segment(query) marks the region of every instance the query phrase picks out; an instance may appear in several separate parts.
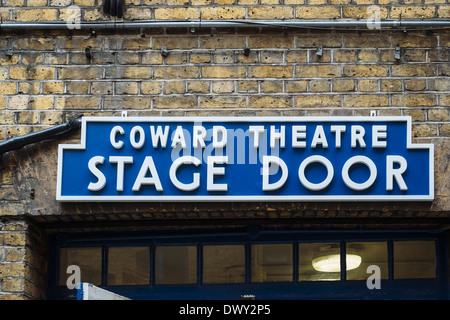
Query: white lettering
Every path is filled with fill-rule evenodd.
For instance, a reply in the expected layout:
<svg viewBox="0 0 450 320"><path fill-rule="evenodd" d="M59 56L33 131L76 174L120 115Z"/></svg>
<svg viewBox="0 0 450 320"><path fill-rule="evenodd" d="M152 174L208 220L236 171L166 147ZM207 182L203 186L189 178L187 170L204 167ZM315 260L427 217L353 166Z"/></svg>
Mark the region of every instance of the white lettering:
<svg viewBox="0 0 450 320"><path fill-rule="evenodd" d="M225 173L225 168L223 167L215 167L215 164L227 164L228 162L228 157L226 156L209 156L207 159L207 191L227 191L228 189L228 185L226 184L220 184L214 183L214 177L217 175L224 175Z"/></svg>
<svg viewBox="0 0 450 320"><path fill-rule="evenodd" d="M311 156L307 158L303 161L299 167L298 173L300 181L304 187L312 191L319 191L325 189L331 182L333 178L334 174L334 169L330 161L323 156L315 155L316 156ZM327 176L322 182L318 183L312 183L306 178L305 173L306 167L313 162L318 162L325 166L327 170Z"/></svg>
<svg viewBox="0 0 450 320"><path fill-rule="evenodd" d="M140 191L142 185L154 185L157 191L164 191L160 181L155 165L151 156L147 156L144 161L141 167L132 189L134 192ZM150 171L151 177L146 177L147 171Z"/></svg>
<svg viewBox="0 0 450 320"><path fill-rule="evenodd" d="M263 156L263 168L262 172L263 182L263 191L271 191L276 190L282 187L286 181L288 176L288 169L286 164L283 160L278 157L274 156ZM271 164L277 165L282 171L282 176L278 181L273 183L269 183L269 168Z"/></svg>
<svg viewBox="0 0 450 320"><path fill-rule="evenodd" d="M169 174L170 175L170 179L174 186L180 190L185 191L192 191L196 189L200 186L200 173L193 173L193 182L186 184L179 181L176 175L177 169L182 165L186 165L193 164L198 167L202 162L198 158L190 156L184 156L175 160L171 166Z"/></svg>
<svg viewBox="0 0 450 320"><path fill-rule="evenodd" d="M393 179L395 179L399 186L400 190L404 191L409 190L402 176L402 174L406 171L407 167L407 163L406 159L401 156L387 156L386 161L386 191L393 191ZM394 169L394 163L399 164L400 168Z"/></svg>
<svg viewBox="0 0 450 320"><path fill-rule="evenodd" d="M97 191L102 190L106 183L106 179L104 175L97 167L97 165L102 164L104 163L105 159L104 157L100 156L96 156L92 158L91 158L88 164L88 167L91 173L95 175L95 177L99 180L95 183L91 182L88 186L88 190L93 191Z"/></svg>
<svg viewBox="0 0 450 320"><path fill-rule="evenodd" d="M374 182L377 176L377 169L375 165L372 160L367 157L363 156L354 156L346 161L343 167L342 172L342 177L344 182L349 188L353 190L358 191L364 190L370 187ZM361 183L357 183L352 180L349 175L349 171L352 166L358 163L360 163L365 165L369 168L370 172L370 176L365 182Z"/></svg>

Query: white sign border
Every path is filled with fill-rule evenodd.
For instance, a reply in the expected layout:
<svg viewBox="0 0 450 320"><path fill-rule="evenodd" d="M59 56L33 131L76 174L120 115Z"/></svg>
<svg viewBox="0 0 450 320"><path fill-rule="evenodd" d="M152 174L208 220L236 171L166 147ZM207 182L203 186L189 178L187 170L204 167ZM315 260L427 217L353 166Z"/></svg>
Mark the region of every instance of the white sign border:
<svg viewBox="0 0 450 320"><path fill-rule="evenodd" d="M169 201L176 202L186 202L195 201L210 202L215 201L230 202L234 201L239 202L245 201L250 202L291 202L295 201L314 202L324 201L329 202L378 201L434 201L434 144L413 143L411 138L412 120L411 116L339 116L333 117L329 116L321 117L240 117L231 116L215 117L94 117L88 116L82 118L81 136L80 144L59 144L58 149L56 200L63 202L165 202ZM184 196L90 196L65 196L61 195L62 179L63 154L64 150L85 150L86 140L86 127L88 122L197 122L231 122L340 122L407 122L406 143L408 149L429 149L429 191L428 195L349 195L310 195L288 196L265 195L257 196L229 196L225 195L219 196L194 196L190 195Z"/></svg>

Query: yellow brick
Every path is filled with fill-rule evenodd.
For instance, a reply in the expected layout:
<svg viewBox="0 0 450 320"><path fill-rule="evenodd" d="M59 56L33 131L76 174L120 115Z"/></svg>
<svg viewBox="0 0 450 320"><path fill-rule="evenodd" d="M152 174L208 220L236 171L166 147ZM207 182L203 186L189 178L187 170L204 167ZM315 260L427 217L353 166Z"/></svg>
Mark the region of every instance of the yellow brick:
<svg viewBox="0 0 450 320"><path fill-rule="evenodd" d="M367 63L375 63L379 62L380 58L380 55L378 50L374 49L371 49L367 50L362 50L359 52L358 53L358 59L357 57L358 62Z"/></svg>
<svg viewBox="0 0 450 320"><path fill-rule="evenodd" d="M329 92L331 89L331 84L330 80L313 80L309 81L309 91L312 92Z"/></svg>
<svg viewBox="0 0 450 320"><path fill-rule="evenodd" d="M224 20L237 19L244 19L246 14L245 8L241 7L233 7L205 7L200 9L200 18L206 20L221 20L226 19Z"/></svg>
<svg viewBox="0 0 450 320"><path fill-rule="evenodd" d="M292 93L299 92L306 92L307 88L307 81L305 80L298 80L294 81L287 81L286 84L286 92Z"/></svg>
<svg viewBox="0 0 450 320"><path fill-rule="evenodd" d="M361 19L365 19L372 18L374 14L373 11L368 10L368 6L345 6L347 7L343 7L343 18ZM388 11L386 7L376 6L379 10L381 20L382 19L386 19L388 12ZM368 1L372 1L374 0L370 0Z"/></svg>
<svg viewBox="0 0 450 320"><path fill-rule="evenodd" d="M23 111L19 113L18 112L17 123L20 124L38 124L39 122L39 112L35 111Z"/></svg>
<svg viewBox="0 0 450 320"><path fill-rule="evenodd" d="M74 94L87 94L89 89L89 83L84 81L71 81L73 82L69 82L67 86L67 93Z"/></svg>
<svg viewBox="0 0 450 320"><path fill-rule="evenodd" d="M274 7L249 7L248 10L248 15L250 19L289 19L293 18L293 9L292 7L284 6L278 6Z"/></svg>
<svg viewBox="0 0 450 320"><path fill-rule="evenodd" d="M215 93L230 93L235 91L235 86L234 81L225 80L223 81L213 81L212 84L212 91Z"/></svg>
<svg viewBox="0 0 450 320"><path fill-rule="evenodd" d="M58 102L57 108L61 108L66 110L77 109L87 110L91 109L93 110L102 108L101 107L101 101L99 97L93 97L95 96L87 97L79 96L76 96L72 97L64 97L64 99L63 100L59 99L59 104Z"/></svg>
<svg viewBox="0 0 450 320"><path fill-rule="evenodd" d="M120 67L119 70L119 74L122 79L148 79L152 77L152 68L150 67L142 67L138 66L140 67Z"/></svg>
<svg viewBox="0 0 450 320"><path fill-rule="evenodd" d="M48 111L44 112L41 112L40 115L40 123L46 125L53 125L58 124L63 122L63 113L58 111Z"/></svg>
<svg viewBox="0 0 450 320"><path fill-rule="evenodd" d="M194 19L198 19L199 17L199 13L197 8L159 8L155 9L155 19L158 20L177 20Z"/></svg>
<svg viewBox="0 0 450 320"><path fill-rule="evenodd" d="M193 63L199 64L204 63L210 63L211 61L211 55L208 53L191 53L190 56L190 62Z"/></svg>
<svg viewBox="0 0 450 320"><path fill-rule="evenodd" d="M64 82L60 81L47 81L43 83L43 93L46 94L52 94L63 93L64 91Z"/></svg>
<svg viewBox="0 0 450 320"><path fill-rule="evenodd" d="M236 78L245 77L246 70L245 67L241 66L229 66L231 67L226 66L222 67L206 66L207 67L202 67L202 76L205 78Z"/></svg>
<svg viewBox="0 0 450 320"><path fill-rule="evenodd" d="M153 37L152 41L153 43L152 45L153 49L160 49L165 46L169 49L184 49L184 50L196 48L198 47L198 37L193 37L185 36L181 37L177 36L170 37L164 36L166 37Z"/></svg>
<svg viewBox="0 0 450 320"><path fill-rule="evenodd" d="M450 137L450 125L448 124L441 124L443 125L439 125L439 135L441 136Z"/></svg>
<svg viewBox="0 0 450 320"><path fill-rule="evenodd" d="M389 92L402 91L402 81L400 80L382 80L381 85L381 91Z"/></svg>
<svg viewBox="0 0 450 320"><path fill-rule="evenodd" d="M401 14L401 19L408 19L429 18L435 18L436 8L435 6L392 6L390 14L390 18L399 19Z"/></svg>
<svg viewBox="0 0 450 320"><path fill-rule="evenodd" d="M279 49L283 48L290 49L294 47L294 43L295 37L292 35L288 34L286 35L279 35L276 37L270 36L272 37L262 36L248 36L248 42L249 46L252 50L260 48L279 48Z"/></svg>
<svg viewBox="0 0 450 320"><path fill-rule="evenodd" d="M413 124L412 127L412 137L427 137L436 136L437 134L437 127L436 125L424 124Z"/></svg>
<svg viewBox="0 0 450 320"><path fill-rule="evenodd" d="M343 99L343 106L346 107L384 107L389 105L389 98L386 94L382 95L363 94L361 95L345 95Z"/></svg>
<svg viewBox="0 0 450 320"><path fill-rule="evenodd" d="M343 62L350 63L355 61L356 57L356 51L354 50L335 50L333 56L333 61L336 62Z"/></svg>
<svg viewBox="0 0 450 320"><path fill-rule="evenodd" d="M142 82L141 85L141 94L159 94L161 91L161 82L152 81L150 82Z"/></svg>
<svg viewBox="0 0 450 320"><path fill-rule="evenodd" d="M292 50L288 52L286 56L286 62L289 63L303 63L307 62L307 52L304 50Z"/></svg>
<svg viewBox="0 0 450 320"><path fill-rule="evenodd" d="M41 8L37 9L19 9L14 11L13 14L14 15L13 19L18 22L21 21L53 21L57 20L57 9L44 9Z"/></svg>
<svg viewBox="0 0 450 320"><path fill-rule="evenodd" d="M248 77L253 78L292 78L293 72L293 67L291 66L250 66L248 72Z"/></svg>
<svg viewBox="0 0 450 320"><path fill-rule="evenodd" d="M416 93L418 94L396 94L392 95L392 106L409 107L428 107L437 105L436 100L436 96L433 94L422 94Z"/></svg>
<svg viewBox="0 0 450 320"><path fill-rule="evenodd" d="M407 110L403 110L403 115L407 116L411 116L412 120L415 121L425 121L425 113L423 109L405 109ZM396 109L399 110L401 109Z"/></svg>
<svg viewBox="0 0 450 320"><path fill-rule="evenodd" d="M16 94L16 88L17 86L15 82L0 82L0 94L3 95L12 95Z"/></svg>
<svg viewBox="0 0 450 320"><path fill-rule="evenodd" d="M190 96L170 97L165 97L160 96L158 97L154 97L153 100L153 106L158 109L158 108L171 109L181 109L196 108L197 106L197 97Z"/></svg>
<svg viewBox="0 0 450 320"><path fill-rule="evenodd" d="M428 111L428 120L433 121L446 121L448 122L450 120L449 111L448 109L431 109L429 110Z"/></svg>
<svg viewBox="0 0 450 320"><path fill-rule="evenodd" d="M54 105L54 97L52 96L31 96L29 102L29 106L34 110L44 110L53 109Z"/></svg>
<svg viewBox="0 0 450 320"><path fill-rule="evenodd" d="M299 65L296 69L296 78L311 78L318 77L322 78L335 77L340 77L342 73L340 65Z"/></svg>
<svg viewBox="0 0 450 320"><path fill-rule="evenodd" d="M302 6L296 8L296 17L294 18L301 19L333 19L340 18L340 8L336 6Z"/></svg>
<svg viewBox="0 0 450 320"><path fill-rule="evenodd" d="M337 80L333 82L333 91L338 92L343 92L354 91L355 89L355 81L353 80Z"/></svg>
<svg viewBox="0 0 450 320"><path fill-rule="evenodd" d="M363 79L358 81L358 91L363 92L374 92L378 91L378 80L370 79Z"/></svg>
<svg viewBox="0 0 450 320"><path fill-rule="evenodd" d="M165 78L166 79L171 79L194 78L198 78L199 74L199 68L197 67L175 67L170 66L166 67L155 67L154 72L154 77L157 79Z"/></svg>
<svg viewBox="0 0 450 320"><path fill-rule="evenodd" d="M261 91L264 93L279 93L283 92L283 81L277 80L268 80L266 81L262 81L261 84Z"/></svg>
<svg viewBox="0 0 450 320"><path fill-rule="evenodd" d="M2 110L6 109L6 97L0 97L0 110Z"/></svg>
<svg viewBox="0 0 450 320"><path fill-rule="evenodd" d="M40 92L40 81L31 82L29 81L25 82L21 81L20 83L19 81L19 86L18 93L21 94L28 94L32 95L39 94Z"/></svg>
<svg viewBox="0 0 450 320"><path fill-rule="evenodd" d="M19 95L15 95L17 96L10 97L8 103L8 109L13 110L22 110L27 109L30 99L30 97L29 96ZM0 86L0 90L2 88L1 84Z"/></svg>
<svg viewBox="0 0 450 320"><path fill-rule="evenodd" d="M151 19L152 15L152 10L148 8L138 7L127 7L127 8L124 13L124 19L129 20L146 20Z"/></svg>
<svg viewBox="0 0 450 320"><path fill-rule="evenodd" d="M246 99L245 97L237 96L211 96L209 97L201 97L200 100L200 107L203 108L215 108L219 109L226 108L245 108L246 106Z"/></svg>
<svg viewBox="0 0 450 320"><path fill-rule="evenodd" d="M58 69L58 79L67 80L97 80L102 78L103 72L102 68L98 67L62 67Z"/></svg>
<svg viewBox="0 0 450 320"><path fill-rule="evenodd" d="M186 83L183 81L168 81L170 82L165 82L164 87L164 93L167 94L181 94L185 93L186 89Z"/></svg>
<svg viewBox="0 0 450 320"><path fill-rule="evenodd" d="M340 96L336 95L319 95L316 94L312 95L304 95L296 96L296 108L321 108L340 107Z"/></svg>
<svg viewBox="0 0 450 320"><path fill-rule="evenodd" d="M443 5L438 7L438 17L441 18L450 18L450 6L448 5Z"/></svg>
<svg viewBox="0 0 450 320"><path fill-rule="evenodd" d="M436 75L436 69L434 65L410 65L403 64L401 65L393 65L392 68L392 76L409 77L427 77Z"/></svg>
<svg viewBox="0 0 450 320"><path fill-rule="evenodd" d="M189 81L187 85L187 92L190 93L208 93L210 90L210 83L206 81Z"/></svg>
<svg viewBox="0 0 450 320"><path fill-rule="evenodd" d="M358 77L379 77L388 76L389 74L389 69L387 66L373 65L348 65L344 66L344 72L343 72L345 76Z"/></svg>
<svg viewBox="0 0 450 320"><path fill-rule="evenodd" d="M234 35L224 36L219 35L217 36L209 36L200 38L200 47L207 49L228 49L233 48L244 49L246 42L246 37L242 36L232 36Z"/></svg>
<svg viewBox="0 0 450 320"><path fill-rule="evenodd" d="M422 91L426 90L426 85L427 87L426 80L420 79L415 79L413 80L405 80L405 90L410 91Z"/></svg>
<svg viewBox="0 0 450 320"><path fill-rule="evenodd" d="M251 96L249 102L249 107L252 108L289 108L293 106L293 103L292 98L279 97L275 96Z"/></svg>
<svg viewBox="0 0 450 320"><path fill-rule="evenodd" d="M391 46L390 37L388 37L384 34L361 33L359 34L349 34L344 36L344 41L345 47L350 48L376 48L374 49L383 48L390 48Z"/></svg>
<svg viewBox="0 0 450 320"><path fill-rule="evenodd" d="M25 67L11 67L9 70L9 78L12 79L18 79L16 80L23 79L27 79L28 75L27 76L27 71Z"/></svg>

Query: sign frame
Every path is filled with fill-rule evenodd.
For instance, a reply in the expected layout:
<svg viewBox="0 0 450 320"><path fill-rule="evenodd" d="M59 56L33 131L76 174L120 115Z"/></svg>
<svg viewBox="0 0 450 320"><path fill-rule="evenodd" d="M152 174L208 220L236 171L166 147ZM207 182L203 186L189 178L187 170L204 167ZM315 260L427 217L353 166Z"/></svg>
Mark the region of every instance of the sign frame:
<svg viewBox="0 0 450 320"><path fill-rule="evenodd" d="M412 143L411 131L413 119L409 116L339 116L333 117L329 116L321 117L316 116L296 117L237 117L233 116L213 117L132 117L125 116L120 117L99 117L88 116L82 118L80 144L58 144L58 160L56 194L56 200L63 202L186 202L196 201L207 202L240 202L244 201L251 202L293 202L297 201L312 202L318 202L322 201L331 202L374 201L434 201L434 145L430 143ZM297 195L293 196L273 195L238 196L230 195L164 195L150 196L146 195L118 196L99 195L79 196L62 195L62 181L63 151L68 150L86 150L86 130L88 122L136 122L143 123L147 122L162 123L191 122L195 123L208 122L244 122L248 123L265 121L282 123L297 122L321 122L325 123L342 122L354 123L363 122L406 122L406 149L429 149L429 189L427 195L315 195Z"/></svg>

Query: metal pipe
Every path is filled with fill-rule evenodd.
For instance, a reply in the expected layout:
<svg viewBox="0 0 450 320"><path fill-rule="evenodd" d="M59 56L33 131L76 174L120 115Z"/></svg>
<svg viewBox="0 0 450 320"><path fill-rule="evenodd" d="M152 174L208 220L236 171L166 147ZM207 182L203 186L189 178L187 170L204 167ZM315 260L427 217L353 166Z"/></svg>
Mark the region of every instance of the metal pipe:
<svg viewBox="0 0 450 320"><path fill-rule="evenodd" d="M0 143L0 155L10 151L17 150L29 144L30 144L54 138L73 131L77 129L81 126L81 119L73 119L68 122L46 129L26 135L13 138Z"/></svg>
<svg viewBox="0 0 450 320"><path fill-rule="evenodd" d="M122 29L145 28L218 28L241 27L277 27L300 28L318 29L323 28L363 28L360 30L392 30L404 28L446 28L450 27L450 19L444 20L385 20L376 22L368 20L344 20L322 21L314 21L294 20L286 21L244 20L203 20L167 21L158 20L126 21L86 22L81 22L77 24L62 21L54 22L18 22L20 23L8 22L0 23L0 30L53 29Z"/></svg>

